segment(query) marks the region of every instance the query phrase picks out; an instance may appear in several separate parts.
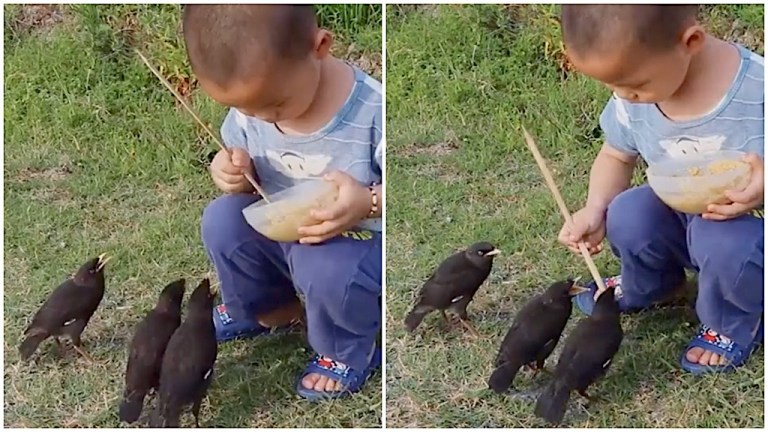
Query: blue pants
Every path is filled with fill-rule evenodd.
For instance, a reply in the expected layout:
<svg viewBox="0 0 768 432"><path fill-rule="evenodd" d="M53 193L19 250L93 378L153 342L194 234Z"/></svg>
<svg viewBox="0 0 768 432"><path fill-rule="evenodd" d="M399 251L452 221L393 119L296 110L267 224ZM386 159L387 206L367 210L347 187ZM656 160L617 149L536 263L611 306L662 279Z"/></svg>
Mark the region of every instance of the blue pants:
<svg viewBox="0 0 768 432"><path fill-rule="evenodd" d="M278 243L264 237L248 225L242 213L243 209L256 201L257 196L249 194L222 195L210 203L204 211L201 226L203 243L220 279L220 290L229 315L236 320L253 320L255 316L296 300L296 288L303 294L305 302L309 343L317 353L346 364L357 371L367 368L381 323L382 263L381 233L366 231L347 233L318 245L304 245L297 243Z"/></svg>
<svg viewBox="0 0 768 432"><path fill-rule="evenodd" d="M629 308L647 307L684 282L684 267L697 271L699 288L696 309L700 322L744 346L749 345L757 335L763 313L764 281L763 271L764 223L763 218L747 215L726 221L710 221L697 216L676 212L661 202L648 185L626 190L612 201L607 212L607 237L615 254L621 262L623 306Z"/></svg>

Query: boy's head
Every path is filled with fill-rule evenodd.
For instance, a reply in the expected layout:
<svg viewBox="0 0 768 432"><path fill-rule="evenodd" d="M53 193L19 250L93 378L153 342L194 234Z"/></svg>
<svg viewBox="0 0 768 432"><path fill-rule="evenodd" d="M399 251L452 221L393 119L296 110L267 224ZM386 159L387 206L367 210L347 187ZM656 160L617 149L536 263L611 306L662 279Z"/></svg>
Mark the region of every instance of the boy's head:
<svg viewBox="0 0 768 432"><path fill-rule="evenodd" d="M304 114L313 102L320 79L320 63L328 54L333 39L330 33L318 27L313 5L184 5L183 16L183 32L190 63L204 91L220 103L236 108L246 114L270 122L294 119Z"/></svg>
<svg viewBox="0 0 768 432"><path fill-rule="evenodd" d="M562 5L561 22L564 42L569 59L577 70L606 84L620 97L632 102L656 103L669 99L681 88L688 74L692 58L700 51L706 35L697 21L698 5Z"/></svg>

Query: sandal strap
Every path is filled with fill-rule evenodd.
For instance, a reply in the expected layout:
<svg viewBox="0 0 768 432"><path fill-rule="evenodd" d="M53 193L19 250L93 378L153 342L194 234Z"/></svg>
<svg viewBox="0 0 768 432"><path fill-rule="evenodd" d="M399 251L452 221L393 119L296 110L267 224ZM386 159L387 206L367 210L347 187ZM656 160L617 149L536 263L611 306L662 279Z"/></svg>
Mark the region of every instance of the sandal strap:
<svg viewBox="0 0 768 432"><path fill-rule="evenodd" d="M336 361L324 356L317 354L309 364L303 373L302 378L312 373L317 373L339 382L348 390L353 390L352 387L358 383L365 376L367 371L357 371L342 363Z"/></svg>
<svg viewBox="0 0 768 432"><path fill-rule="evenodd" d="M694 347L699 347L715 353L722 356L731 361L739 359L747 352L750 347L744 347L727 337L716 332L706 325L700 325L696 335L691 341L685 352Z"/></svg>

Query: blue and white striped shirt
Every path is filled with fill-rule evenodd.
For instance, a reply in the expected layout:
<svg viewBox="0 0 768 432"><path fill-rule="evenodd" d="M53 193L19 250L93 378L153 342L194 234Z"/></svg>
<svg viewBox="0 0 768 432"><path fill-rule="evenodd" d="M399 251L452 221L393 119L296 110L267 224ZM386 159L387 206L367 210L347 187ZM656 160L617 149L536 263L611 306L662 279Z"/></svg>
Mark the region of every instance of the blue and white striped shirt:
<svg viewBox="0 0 768 432"><path fill-rule="evenodd" d="M663 114L655 104L630 103L613 95L601 114L600 123L609 145L625 153L639 155L649 164L669 158L679 157L686 154L714 152L720 150L736 150L764 155L764 61L762 57L738 45L741 56L740 66L729 91L715 109L703 117L689 121L672 121Z"/></svg>
<svg viewBox="0 0 768 432"><path fill-rule="evenodd" d="M355 83L342 109L323 127L311 135L294 136L282 134L275 125L245 115L233 108L228 113L221 128L221 133L226 145L246 149L250 154L262 186L267 194L273 194L307 180L321 178L326 173L333 170L344 171L362 183L368 185L382 183L382 100L381 83L359 69L354 67ZM358 227L381 232L381 218L364 220Z"/></svg>

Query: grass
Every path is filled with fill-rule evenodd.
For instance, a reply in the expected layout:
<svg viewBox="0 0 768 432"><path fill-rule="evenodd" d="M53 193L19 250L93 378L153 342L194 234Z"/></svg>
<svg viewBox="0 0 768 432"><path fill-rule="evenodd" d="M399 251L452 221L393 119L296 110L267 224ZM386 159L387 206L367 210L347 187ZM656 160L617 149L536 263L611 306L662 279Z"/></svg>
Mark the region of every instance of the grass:
<svg viewBox="0 0 768 432"><path fill-rule="evenodd" d="M127 352L133 327L153 305L162 286L175 278L186 277L192 284L212 271L199 239L199 220L205 204L218 195L205 169L215 145L129 49L140 46L171 81L184 91L198 111L216 129L226 112L198 90L187 64L179 33L179 6L120 5L30 6L13 5L5 7L5 145L4 416L6 427L115 427ZM302 336L288 336L271 340L230 343L221 347L214 384L203 407L202 424L209 427L369 427L381 424L381 379L376 375L361 394L345 401L314 404L298 399L294 391L295 379L313 353ZM41 345L36 362L20 363L16 346L26 323L51 290L88 258L105 251L117 257L108 264L106 296L83 336L86 349L102 364L92 366L73 355L57 358L51 342ZM381 6L323 6L323 21L337 33L337 52L380 76L381 40ZM190 426L191 415L182 421Z"/></svg>
<svg viewBox="0 0 768 432"><path fill-rule="evenodd" d="M547 378L521 374L517 384L521 394L498 396L486 389L493 359L515 312L531 295L552 281L576 275L589 276L582 260L557 244L556 235L563 221L522 138L521 124L535 136L572 211L585 199L589 167L602 142L597 119L610 93L601 85L579 75L565 73L554 6L433 6L388 6L387 15L388 210L387 215L387 426L394 427L525 427L544 426L533 414L533 398ZM760 350L741 371L729 375L694 378L679 370L678 356L696 328L686 322L684 309L666 309L622 319L627 338L608 375L594 390L609 401L587 409L575 402L566 422L575 427L760 427L764 426L764 357ZM405 334L402 321L423 281L446 255L482 238L493 241L502 249L490 277L468 309L482 337L476 340L461 331L446 331L436 314L429 316L414 335ZM713 30L763 53L763 6L709 6L704 19ZM604 274L617 272L619 263L606 252L596 262Z"/></svg>

